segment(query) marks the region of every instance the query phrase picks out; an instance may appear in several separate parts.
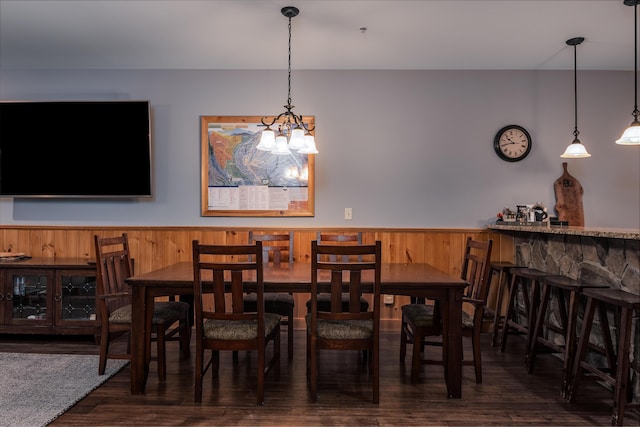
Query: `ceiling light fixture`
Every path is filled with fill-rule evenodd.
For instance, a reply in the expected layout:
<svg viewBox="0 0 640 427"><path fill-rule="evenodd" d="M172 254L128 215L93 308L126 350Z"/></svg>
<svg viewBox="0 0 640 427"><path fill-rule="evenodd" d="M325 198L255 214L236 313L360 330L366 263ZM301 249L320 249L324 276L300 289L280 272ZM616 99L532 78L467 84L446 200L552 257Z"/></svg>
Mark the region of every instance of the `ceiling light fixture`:
<svg viewBox="0 0 640 427"><path fill-rule="evenodd" d="M291 150L295 150L301 154L317 154L314 136L310 133L316 128L309 129L308 124L304 123L302 115L297 115L291 111L294 107L291 102L291 19L299 14L299 9L292 6L286 6L281 9L281 14L288 18L288 43L289 47L288 54L288 91L287 104L283 107L287 110L275 117L270 123L265 123L266 117L261 118L262 125L266 127L262 132L260 141L257 147L258 150L270 151L274 154L291 154ZM270 127L277 126L277 136L275 131Z"/></svg>
<svg viewBox="0 0 640 427"><path fill-rule="evenodd" d="M632 113L634 119L630 126L623 132L623 135L614 143L621 145L640 145L640 122L638 119L640 112L638 109L637 94L638 90L637 75L638 48L637 43L638 38L637 19L637 7L640 2L640 0L624 0L624 4L628 6L634 6L634 83L635 81L634 90L634 109Z"/></svg>
<svg viewBox="0 0 640 427"><path fill-rule="evenodd" d="M576 37L566 41L566 44L574 47L574 119L575 125L573 135L574 133L574 140L566 149L560 157L565 158L586 158L591 156L587 151L578 138L579 133L577 125L577 45L581 44L585 39L582 37Z"/></svg>

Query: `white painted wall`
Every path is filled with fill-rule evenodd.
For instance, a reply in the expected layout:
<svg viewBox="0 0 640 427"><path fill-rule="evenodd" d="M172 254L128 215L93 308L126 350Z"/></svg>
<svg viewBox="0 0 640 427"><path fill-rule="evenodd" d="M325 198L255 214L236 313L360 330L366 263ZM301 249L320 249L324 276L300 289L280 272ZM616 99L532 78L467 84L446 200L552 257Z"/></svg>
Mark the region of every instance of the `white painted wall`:
<svg viewBox="0 0 640 427"><path fill-rule="evenodd" d="M3 70L0 76L0 100L84 100L147 99L151 101L155 165L155 198L132 201L114 201L0 198L0 223L20 225L101 225L325 227L381 227L420 228L481 227L491 221L502 207L542 201L551 211L555 201L552 184L562 173L561 153L573 139L573 71L292 71L292 98L296 113L316 116L316 142L321 153L316 156L316 215L309 218L244 218L200 216L200 115L270 115L282 112L288 92L285 71L183 70ZM633 97L633 72L578 71L578 124L581 140L593 157L568 161L569 172L582 183L586 226L640 228L640 147L621 147L613 142L632 121ZM507 123L527 127L533 138L533 149L525 160L515 163L504 162L495 155L492 144L495 133ZM91 164L82 169L70 163L56 167L78 175L78 179L91 179ZM345 206L353 208L353 221L343 220Z"/></svg>

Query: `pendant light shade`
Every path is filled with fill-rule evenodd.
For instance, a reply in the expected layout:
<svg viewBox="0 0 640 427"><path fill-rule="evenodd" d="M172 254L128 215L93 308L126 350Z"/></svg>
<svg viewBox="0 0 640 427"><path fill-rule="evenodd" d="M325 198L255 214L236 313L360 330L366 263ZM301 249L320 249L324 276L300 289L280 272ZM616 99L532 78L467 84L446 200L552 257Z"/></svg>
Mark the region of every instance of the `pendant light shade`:
<svg viewBox="0 0 640 427"><path fill-rule="evenodd" d="M280 114L268 123L265 122L266 117L261 119L262 123L266 128L262 133L259 144L256 148L260 150L270 151L274 154L291 154L291 150L295 150L302 154L317 154L318 150L316 149L315 140L311 133L315 129L310 129L308 124L303 121L303 117L292 112L294 107L291 103L291 36L292 32L291 19L299 14L299 9L292 6L286 6L281 9L282 15L288 18L288 44L289 48L288 53L288 91L287 104L283 107L287 110ZM271 128L272 126L278 129L275 131Z"/></svg>
<svg viewBox="0 0 640 427"><path fill-rule="evenodd" d="M577 45L581 44L584 40L583 36L566 40L566 44L574 47L574 124L575 122L574 131L574 140L566 149L560 157L565 158L586 158L591 156L578 138L579 133L577 125Z"/></svg>
<svg viewBox="0 0 640 427"><path fill-rule="evenodd" d="M615 143L621 145L640 145L640 122L637 117L640 116L640 111L638 110L637 95L637 62L638 50L637 41L638 37L637 22L637 7L640 0L624 0L624 4L630 6L634 6L634 84L634 109L632 113L634 119L630 126L625 130L623 134Z"/></svg>

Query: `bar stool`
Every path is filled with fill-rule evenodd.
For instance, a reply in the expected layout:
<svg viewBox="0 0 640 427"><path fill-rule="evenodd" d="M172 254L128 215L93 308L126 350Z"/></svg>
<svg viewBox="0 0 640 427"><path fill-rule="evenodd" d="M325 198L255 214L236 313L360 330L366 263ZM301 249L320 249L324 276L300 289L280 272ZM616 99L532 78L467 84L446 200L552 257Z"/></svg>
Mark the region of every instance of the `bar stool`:
<svg viewBox="0 0 640 427"><path fill-rule="evenodd" d="M510 262L496 261L490 263L489 277L490 277L489 283L492 283L494 275L498 274L497 288L496 297L497 297L494 310L493 311L494 316L493 323L491 343L491 347L496 347L499 332L505 317L502 313L503 296L506 288L508 287L512 277L511 273L511 269L521 267Z"/></svg>
<svg viewBox="0 0 640 427"><path fill-rule="evenodd" d="M539 302L540 284L541 279L552 274L533 268L522 267L510 269L512 279L509 288L509 294L504 323L502 330L501 348L501 352L505 351L508 336L511 330L517 331L526 335L526 349L530 347L531 331L533 327ZM517 303L517 295L519 289L523 296L524 308ZM526 323L520 322L520 317L526 317Z"/></svg>
<svg viewBox="0 0 640 427"><path fill-rule="evenodd" d="M558 353L562 354L563 366L561 388L561 396L566 397L570 381L571 365L575 356L576 325L580 295L583 290L589 288L606 288L605 285L590 284L571 279L567 277L554 275L543 277L541 281L542 286L539 306L534 326L532 330L531 346L528 350L526 361L529 374L533 372L537 354L544 348L550 349L552 353ZM547 317L549 303L553 294L556 296L559 316L559 325L552 323ZM563 343L554 342L549 336L545 337L543 333L545 329L562 335L564 339ZM567 294L569 298L567 303Z"/></svg>
<svg viewBox="0 0 640 427"><path fill-rule="evenodd" d="M632 337L632 320L634 313L640 313L640 300L639 296L617 289L589 289L582 291L587 298L582 331L578 342L578 346L572 368L572 378L568 393L568 399L571 403L575 400L577 388L585 370L594 375L584 377L606 382L614 387L613 408L611 426L622 426L625 408L640 407L639 403L631 404L632 398L632 391L629 386L630 376L630 371L633 367L629 360L629 354ZM604 350L599 351L605 354L608 366L599 367L585 359L587 348L593 348L589 341L596 309L598 309L599 324L604 340ZM617 337L617 358L614 352L609 324L606 312L606 307L614 307L615 315L619 317L619 333Z"/></svg>

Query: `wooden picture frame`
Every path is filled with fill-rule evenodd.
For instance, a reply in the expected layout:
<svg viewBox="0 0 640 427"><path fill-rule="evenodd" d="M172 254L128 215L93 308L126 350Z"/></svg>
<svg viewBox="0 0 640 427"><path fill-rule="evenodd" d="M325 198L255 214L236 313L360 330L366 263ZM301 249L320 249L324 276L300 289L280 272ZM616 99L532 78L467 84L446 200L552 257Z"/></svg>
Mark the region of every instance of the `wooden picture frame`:
<svg viewBox="0 0 640 427"><path fill-rule="evenodd" d="M262 116L201 116L201 216L314 217L314 201L315 163L313 154L301 154L294 152L290 155L278 155L257 149L261 133L265 128L261 122ZM304 116L303 119L310 129L315 129L315 116ZM266 117L265 121L270 121L273 117Z"/></svg>

